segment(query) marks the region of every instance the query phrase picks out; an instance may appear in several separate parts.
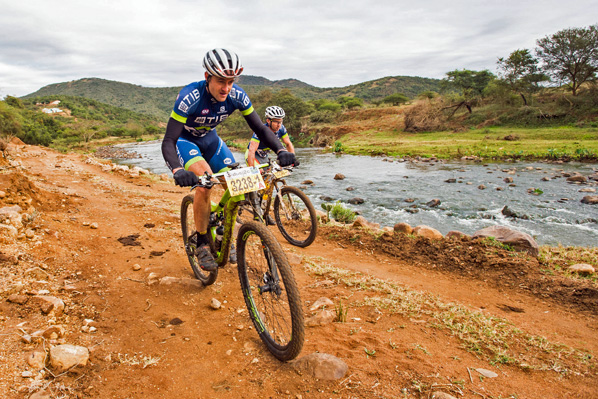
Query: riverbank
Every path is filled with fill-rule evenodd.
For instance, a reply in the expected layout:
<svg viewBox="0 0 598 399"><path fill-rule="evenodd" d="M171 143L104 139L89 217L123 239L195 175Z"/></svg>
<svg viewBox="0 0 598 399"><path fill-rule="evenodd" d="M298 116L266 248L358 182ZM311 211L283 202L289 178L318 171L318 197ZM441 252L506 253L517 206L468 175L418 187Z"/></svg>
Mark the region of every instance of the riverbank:
<svg viewBox="0 0 598 399"><path fill-rule="evenodd" d="M306 248L291 247L270 227L287 253L297 279L307 319L317 315L321 321L306 329L306 343L300 357L315 353L334 355L349 367L341 378L327 380L277 361L265 350L248 319L234 266L224 268L214 286L198 287L181 247L178 214L180 200L189 190L172 185L171 179L143 173L134 175L107 162L76 154L61 154L41 147L19 146L0 156L0 208L19 206L8 227L1 231L0 267L0 354L0 391L5 398L56 397L127 398L268 397L312 398L349 397L397 397L426 398L439 391L455 397L537 397L540 391L543 398L590 397L598 390L595 294L598 290L593 279L564 272L565 265L580 259L598 264L584 249L554 248L555 257L536 258L468 238L432 240L399 234L382 237L363 229L322 224L315 243ZM64 371L49 363L50 348L66 344L88 349L87 363ZM324 296L333 303L323 310L313 305ZM217 310L210 306L214 298L223 305ZM347 317L332 321L339 311Z"/></svg>
<svg viewBox="0 0 598 399"><path fill-rule="evenodd" d="M446 159L460 159L464 157L475 157L484 161L499 160L541 160L580 161L598 163L598 128L557 127L553 128L514 128L492 127L456 132L410 133L389 130L349 133L341 136L336 140L344 153L364 155L381 155L418 157Z"/></svg>
<svg viewBox="0 0 598 399"><path fill-rule="evenodd" d="M293 140L298 148L316 147L331 152L340 152L353 155L388 156L412 158L434 158L448 160L458 160L464 157L475 158L486 162L518 160L533 161L558 161L565 162L574 161L598 163L598 127L581 127L565 126L540 128L494 127L472 129L456 132L446 131L442 132L412 133L402 131L396 113L382 113L369 120L348 118L334 125L319 129L319 133L304 133L301 140ZM152 134L136 138L126 137L109 137L99 140L94 140L69 148L74 152L94 152L99 148L113 145L154 141L162 138ZM224 134L220 137L232 148L244 153L250 138L249 134L242 136ZM362 112L360 118L368 115Z"/></svg>

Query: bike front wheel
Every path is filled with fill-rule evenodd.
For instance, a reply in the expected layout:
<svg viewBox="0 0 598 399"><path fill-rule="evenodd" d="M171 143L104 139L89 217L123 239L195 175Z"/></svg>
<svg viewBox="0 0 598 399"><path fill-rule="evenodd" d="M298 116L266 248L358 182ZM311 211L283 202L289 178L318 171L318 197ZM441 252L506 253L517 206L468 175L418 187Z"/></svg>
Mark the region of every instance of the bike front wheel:
<svg viewBox="0 0 598 399"><path fill-rule="evenodd" d="M274 202L273 210L277 226L285 239L290 243L299 247L307 247L315 240L317 232L317 221L315 208L307 196L298 188L291 186L284 186L280 191L280 195L277 195Z"/></svg>
<svg viewBox="0 0 598 399"><path fill-rule="evenodd" d="M218 270L212 271L211 272L205 271L200 267L197 257L195 254L196 245L189 238L196 232L194 218L193 206L194 194L189 194L183 198L181 205L181 224L184 247L190 264L196 278L202 282L205 286L213 284L217 280ZM210 248L214 247L212 243L210 243Z"/></svg>
<svg viewBox="0 0 598 399"><path fill-rule="evenodd" d="M293 273L281 246L266 226L258 222L251 221L243 224L238 231L237 240L238 270L241 287L250 317L261 339L272 354L281 361L293 360L301 351L304 341L304 326L302 304Z"/></svg>

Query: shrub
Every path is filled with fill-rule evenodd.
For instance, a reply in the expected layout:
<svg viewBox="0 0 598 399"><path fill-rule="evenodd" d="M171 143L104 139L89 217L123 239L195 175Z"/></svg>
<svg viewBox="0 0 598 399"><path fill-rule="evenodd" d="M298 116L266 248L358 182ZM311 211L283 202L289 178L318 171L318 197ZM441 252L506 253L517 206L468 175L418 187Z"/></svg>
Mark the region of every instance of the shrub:
<svg viewBox="0 0 598 399"><path fill-rule="evenodd" d="M338 200L330 209L330 215L337 221L343 223L352 223L356 217L356 213L349 209L344 207Z"/></svg>
<svg viewBox="0 0 598 399"><path fill-rule="evenodd" d="M334 146L334 147L333 151L338 153L343 152L344 148L342 143L339 141L335 141Z"/></svg>

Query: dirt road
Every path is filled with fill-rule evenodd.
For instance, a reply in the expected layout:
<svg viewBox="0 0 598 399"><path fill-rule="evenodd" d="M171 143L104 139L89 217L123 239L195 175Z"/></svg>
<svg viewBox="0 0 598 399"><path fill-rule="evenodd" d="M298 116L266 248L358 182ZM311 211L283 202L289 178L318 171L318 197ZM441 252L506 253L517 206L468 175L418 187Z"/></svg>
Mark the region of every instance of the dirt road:
<svg viewBox="0 0 598 399"><path fill-rule="evenodd" d="M234 264L226 266L213 286L199 287L195 282L182 247L178 217L180 200L188 191L150 174L132 177L77 154L63 154L30 145L11 149L9 157L0 159L0 208L20 205L24 227L15 234L0 230L0 279L0 332L1 336L0 397L19 398L432 398L444 393L459 398L598 398L598 382L595 355L598 351L596 288L589 283L563 281L543 274L537 260L466 240L436 242L404 236L376 237L362 230L322 225L315 243L304 249L290 246L278 236L293 266L308 318L317 313L309 307L322 296L333 301L332 312L346 311L346 320L308 328L301 357L318 352L336 356L349 367L344 377L333 380L318 379L288 363L281 363L269 354L252 328L243 301ZM90 349L88 365L57 374L46 362L43 369L33 367L26 358L35 351L44 353L61 342ZM65 302L64 314L45 313L34 298L37 293L58 298ZM26 338L53 325L63 329L44 338ZM164 276L180 278L169 285L159 283ZM223 306L213 310L211 300L217 299Z"/></svg>

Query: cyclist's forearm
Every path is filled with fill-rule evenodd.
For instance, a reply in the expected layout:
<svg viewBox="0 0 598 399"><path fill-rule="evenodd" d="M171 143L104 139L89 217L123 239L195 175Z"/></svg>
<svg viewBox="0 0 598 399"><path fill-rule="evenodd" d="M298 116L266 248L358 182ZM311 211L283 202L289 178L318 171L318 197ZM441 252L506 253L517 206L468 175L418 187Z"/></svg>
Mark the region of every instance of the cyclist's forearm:
<svg viewBox="0 0 598 399"><path fill-rule="evenodd" d="M290 152L295 153L294 147L291 141L289 139L288 142L285 143L287 150L288 151Z"/></svg>
<svg viewBox="0 0 598 399"><path fill-rule="evenodd" d="M165 135L162 142L161 151L167 166L173 173L182 168L177 154L176 143L182 132L184 127L183 123L170 118L168 122Z"/></svg>

